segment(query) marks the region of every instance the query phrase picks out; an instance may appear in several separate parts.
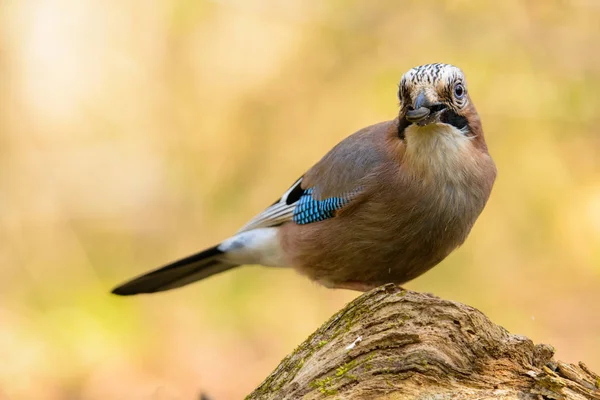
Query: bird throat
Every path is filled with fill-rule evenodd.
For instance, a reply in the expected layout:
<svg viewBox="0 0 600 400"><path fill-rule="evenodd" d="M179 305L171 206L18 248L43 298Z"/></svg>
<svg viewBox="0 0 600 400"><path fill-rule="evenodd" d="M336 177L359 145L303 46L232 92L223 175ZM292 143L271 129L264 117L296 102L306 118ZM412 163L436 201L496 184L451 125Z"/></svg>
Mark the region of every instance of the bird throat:
<svg viewBox="0 0 600 400"><path fill-rule="evenodd" d="M472 136L467 136L464 129L459 129L452 125L441 123L434 123L424 126L411 125L405 128L406 151L404 155L403 163L412 174L424 179L437 179L454 181L464 179L465 174L461 173L464 169L464 164L465 157L470 157L473 150Z"/></svg>

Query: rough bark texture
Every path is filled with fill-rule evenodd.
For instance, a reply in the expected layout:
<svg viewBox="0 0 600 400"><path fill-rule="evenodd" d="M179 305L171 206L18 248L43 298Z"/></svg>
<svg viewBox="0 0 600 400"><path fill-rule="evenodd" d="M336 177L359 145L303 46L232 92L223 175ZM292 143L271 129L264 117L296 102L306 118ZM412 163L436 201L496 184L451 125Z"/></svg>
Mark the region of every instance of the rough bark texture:
<svg viewBox="0 0 600 400"><path fill-rule="evenodd" d="M548 345L535 345L528 338L511 334L474 308L455 302L440 299L430 294L410 292L392 285L386 285L364 294L336 314L292 353L286 357L276 369L247 399L437 399L600 399L600 377L591 371L582 363L574 365L552 360L554 349Z"/></svg>

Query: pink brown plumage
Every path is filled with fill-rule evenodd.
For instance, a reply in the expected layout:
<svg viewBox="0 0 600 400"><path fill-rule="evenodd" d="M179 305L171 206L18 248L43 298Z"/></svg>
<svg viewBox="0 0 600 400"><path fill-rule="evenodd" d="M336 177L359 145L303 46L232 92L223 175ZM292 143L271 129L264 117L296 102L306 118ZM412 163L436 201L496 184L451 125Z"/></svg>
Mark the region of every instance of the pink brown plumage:
<svg viewBox="0 0 600 400"><path fill-rule="evenodd" d="M361 129L338 144L300 178L273 204L254 218L234 235L213 247L138 277L114 289L113 293L124 295L156 292L177 288L238 266L248 264L288 267L327 287L366 290L387 283L402 284L417 277L439 263L464 242L489 198L496 175L496 168L487 148L479 116L468 92L466 80L461 70L449 64L428 64L411 69L402 77L399 87L400 112L394 119Z"/></svg>

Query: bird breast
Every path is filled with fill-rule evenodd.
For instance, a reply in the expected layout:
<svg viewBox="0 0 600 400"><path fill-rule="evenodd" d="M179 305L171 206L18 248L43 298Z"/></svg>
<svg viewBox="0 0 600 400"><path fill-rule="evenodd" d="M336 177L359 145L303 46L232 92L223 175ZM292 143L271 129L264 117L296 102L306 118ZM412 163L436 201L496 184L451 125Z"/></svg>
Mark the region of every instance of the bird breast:
<svg viewBox="0 0 600 400"><path fill-rule="evenodd" d="M489 196L496 173L495 165L488 153L474 145L475 136L467 135L467 132L446 124L432 124L423 127L411 126L406 129L406 149L401 167L403 176L409 180L407 186L412 188L421 187L419 198L431 206L435 218L458 220L470 225L482 210Z"/></svg>
<svg viewBox="0 0 600 400"><path fill-rule="evenodd" d="M412 125L406 129L405 135L407 143L403 163L406 167L406 172L428 182L437 181L441 183L449 181L458 184L467 184L470 177L470 172L477 172L476 160L479 150L474 147L472 141L474 136L467 136L465 132L447 124L432 124L421 127Z"/></svg>

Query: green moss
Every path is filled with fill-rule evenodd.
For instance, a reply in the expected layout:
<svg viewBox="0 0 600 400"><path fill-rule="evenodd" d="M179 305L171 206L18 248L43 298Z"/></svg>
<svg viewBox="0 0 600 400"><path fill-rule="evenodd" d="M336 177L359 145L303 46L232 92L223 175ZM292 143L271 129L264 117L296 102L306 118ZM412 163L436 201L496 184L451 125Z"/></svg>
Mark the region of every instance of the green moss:
<svg viewBox="0 0 600 400"><path fill-rule="evenodd" d="M345 374L356 366L356 360L354 360L341 366L337 368L335 376L337 377L341 377L345 375Z"/></svg>
<svg viewBox="0 0 600 400"><path fill-rule="evenodd" d="M566 385L561 379L553 377L552 375L556 375L547 367L545 365L543 369L546 374L537 379L536 380L538 385L556 393L561 393L562 389Z"/></svg>
<svg viewBox="0 0 600 400"><path fill-rule="evenodd" d="M560 393L565 385L566 384L558 379L549 376L545 376L537 380L538 385L543 387L553 392L557 392Z"/></svg>
<svg viewBox="0 0 600 400"><path fill-rule="evenodd" d="M331 326L331 324L334 320L337 326L331 338L332 339L340 335L340 334L348 332L354 326L355 322L360 320L363 314L371 312L369 309L364 309L363 304L368 299L359 297L349 304L345 309L338 313L327 323L323 326Z"/></svg>
<svg viewBox="0 0 600 400"><path fill-rule="evenodd" d="M372 353L363 361L356 366L363 366L364 370L366 371L370 371L373 367L371 361L375 356L375 355L376 354Z"/></svg>
<svg viewBox="0 0 600 400"><path fill-rule="evenodd" d="M322 348L324 345L328 343L328 341L326 340L322 340L318 342L317 346L318 348Z"/></svg>
<svg viewBox="0 0 600 400"><path fill-rule="evenodd" d="M311 382L310 386L311 386L319 390L319 392L327 396L334 395L338 393L337 389L333 388L334 384L334 377L327 377L322 379Z"/></svg>
<svg viewBox="0 0 600 400"><path fill-rule="evenodd" d="M357 360L353 360L349 362L342 365L337 368L335 374L321 379L318 379L310 383L310 386L319 390L319 392L327 396L333 395L338 393L338 391L335 387L340 384L343 379L348 379L355 380L357 379L355 375L348 373L357 366Z"/></svg>

